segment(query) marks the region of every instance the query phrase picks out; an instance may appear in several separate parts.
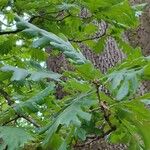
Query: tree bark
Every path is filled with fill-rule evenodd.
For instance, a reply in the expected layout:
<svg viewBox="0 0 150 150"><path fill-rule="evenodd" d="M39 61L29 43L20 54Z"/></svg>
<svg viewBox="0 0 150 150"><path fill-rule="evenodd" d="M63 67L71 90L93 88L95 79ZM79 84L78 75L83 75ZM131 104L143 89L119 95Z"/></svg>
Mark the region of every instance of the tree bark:
<svg viewBox="0 0 150 150"><path fill-rule="evenodd" d="M134 30L130 31L132 30L126 32L126 34L128 38L129 41L133 47L141 47L143 55L145 56L149 56L150 54L150 1L148 0L131 0L131 4L134 5L136 4L147 3L147 5L144 9L143 13L140 17L140 24L138 28ZM140 87L139 91L141 95L142 95L147 92L150 91L150 81L143 81L143 82Z"/></svg>

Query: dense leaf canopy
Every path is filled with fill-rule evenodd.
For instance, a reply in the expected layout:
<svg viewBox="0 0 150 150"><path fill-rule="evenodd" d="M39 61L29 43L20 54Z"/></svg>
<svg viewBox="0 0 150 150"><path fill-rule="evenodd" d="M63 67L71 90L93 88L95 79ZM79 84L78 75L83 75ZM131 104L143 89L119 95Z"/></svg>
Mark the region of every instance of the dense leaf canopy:
<svg viewBox="0 0 150 150"><path fill-rule="evenodd" d="M0 99L0 149L16 150L25 149L67 150L73 147L78 146L82 143L86 144L86 140L92 135L98 140L103 137L110 142L115 143L124 143L132 150L146 150L150 149L149 131L150 129L150 112L146 105L150 103L150 93L140 96L136 93L143 80L150 80L150 57L144 57L141 52L140 48L133 48L124 40L123 35L124 31L138 26L138 13L144 5L131 6L127 0L91 0L30 0L1 0L0 5ZM117 41L118 46L126 56L122 62L111 68L104 74L100 70L96 69L92 63L85 58L80 47L81 44L86 45L92 49L93 53L103 53L107 40L111 37ZM46 62L49 56L56 56L61 53L64 54L71 69L67 70L62 68L63 72L62 74L57 73L47 69ZM60 100L57 99L56 92L58 83L63 87L64 97ZM101 34L102 29L98 25L102 21L106 27L105 32ZM107 89L107 93L101 90L101 85ZM46 50L50 48L51 54Z"/></svg>

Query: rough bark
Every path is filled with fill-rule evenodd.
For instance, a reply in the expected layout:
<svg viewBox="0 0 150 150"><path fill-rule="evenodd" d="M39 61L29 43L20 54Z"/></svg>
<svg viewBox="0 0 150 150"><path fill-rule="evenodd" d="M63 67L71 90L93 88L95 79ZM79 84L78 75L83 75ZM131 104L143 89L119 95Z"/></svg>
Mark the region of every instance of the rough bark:
<svg viewBox="0 0 150 150"><path fill-rule="evenodd" d="M79 148L75 148L75 150L127 150L127 146L126 146L122 144L111 144L107 142L103 139L101 139L101 140L93 142L89 145L85 145L84 147Z"/></svg>
<svg viewBox="0 0 150 150"><path fill-rule="evenodd" d="M129 41L133 47L141 47L143 55L145 56L149 56L150 54L150 1L148 0L131 0L131 4L134 5L134 4L147 3L147 5L144 9L143 13L140 17L140 24L138 28L134 30L127 31L126 34L128 38ZM150 91L150 81L143 81L142 85L140 86L140 90L139 90L141 95L142 95L147 92Z"/></svg>

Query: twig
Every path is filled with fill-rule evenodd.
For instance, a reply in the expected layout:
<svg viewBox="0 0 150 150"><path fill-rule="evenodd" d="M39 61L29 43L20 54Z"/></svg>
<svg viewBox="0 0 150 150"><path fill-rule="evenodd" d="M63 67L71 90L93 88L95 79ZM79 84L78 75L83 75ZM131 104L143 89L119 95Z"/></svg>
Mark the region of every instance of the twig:
<svg viewBox="0 0 150 150"><path fill-rule="evenodd" d="M93 83L94 84L96 88L96 92L99 102L101 110L103 113L103 115L105 120L108 124L110 128L110 129L114 129L115 127L115 129L117 128L113 125L112 124L110 120L110 117L111 115L109 107L107 105L106 101L102 101L100 97L99 90L99 88L100 84L98 80L94 80Z"/></svg>
<svg viewBox="0 0 150 150"><path fill-rule="evenodd" d="M94 80L93 83L94 84L96 88L96 92L99 102L101 110L103 113L104 118L105 122L109 125L110 129L109 130L105 132L103 130L103 132L100 136L94 137L92 137L93 139L82 144L78 144L74 146L77 147L83 147L87 145L89 145L94 142L101 139L102 138L103 138L108 135L112 132L116 130L116 126L115 126L111 123L110 118L111 113L110 112L109 107L108 107L106 102L101 100L99 92L99 88L100 84L98 80ZM102 128L104 128L103 126ZM105 124L104 125L105 127Z"/></svg>
<svg viewBox="0 0 150 150"><path fill-rule="evenodd" d="M63 17L63 18L55 20L58 22L58 21L62 21L67 18L71 16L71 14L69 14Z"/></svg>
<svg viewBox="0 0 150 150"><path fill-rule="evenodd" d="M79 40L71 39L69 39L70 42L81 43L87 41L95 40L103 37L106 35L107 28L107 24L106 23L106 27L102 34L101 34L94 36L83 39Z"/></svg>
<svg viewBox="0 0 150 150"><path fill-rule="evenodd" d="M8 105L10 106L14 103L11 99L8 93L2 89L0 89L0 93L6 100Z"/></svg>
<svg viewBox="0 0 150 150"><path fill-rule="evenodd" d="M23 29L19 29L11 31L6 31L0 32L0 35L11 34L15 34L19 32L23 31Z"/></svg>
<svg viewBox="0 0 150 150"><path fill-rule="evenodd" d="M97 111L99 111L100 107L95 108L88 111L91 113Z"/></svg>
<svg viewBox="0 0 150 150"><path fill-rule="evenodd" d="M20 116L16 116L16 117L4 123L2 126L4 126L13 121L16 121L19 117Z"/></svg>
<svg viewBox="0 0 150 150"><path fill-rule="evenodd" d="M24 30L25 29L15 29L17 30L7 31L0 32L0 35L13 34L19 33L20 32ZM36 20L36 16L33 16L33 18L32 16L28 22L32 23L35 18Z"/></svg>
<svg viewBox="0 0 150 150"><path fill-rule="evenodd" d="M99 140L110 134L112 132L116 130L116 128L112 128L114 129L110 129L100 136L98 136L94 138L92 136L93 139L84 143L80 144L77 144L73 147L83 147L87 145L89 145L94 142Z"/></svg>
<svg viewBox="0 0 150 150"><path fill-rule="evenodd" d="M20 117L24 118L26 120L32 124L36 127L39 128L40 126L41 125L37 124L35 120L34 120L29 116L21 115Z"/></svg>
<svg viewBox="0 0 150 150"><path fill-rule="evenodd" d="M60 19L56 19L52 20L51 18L51 20L44 16L46 14L41 14L32 16L28 22L31 23L37 18L41 18L45 19L49 21L58 21L56 22L61 21L62 21L67 18L71 16L70 12L69 14ZM17 30L10 31L6 31L0 32L0 35L13 34L19 33L20 32L24 30L25 29L15 29ZM55 13L60 13L61 11L57 12L52 12ZM57 18L57 17L56 16L56 18Z"/></svg>
<svg viewBox="0 0 150 150"><path fill-rule="evenodd" d="M112 129L116 129L116 126L115 126L111 123L110 118L111 114L106 102L105 101L101 101L101 110L102 110L105 121L107 122L111 130Z"/></svg>
<svg viewBox="0 0 150 150"><path fill-rule="evenodd" d="M102 35L96 36L91 37L79 40L71 39L69 39L70 42L81 43L87 41L95 40L100 38L104 36L105 36L106 32L105 31Z"/></svg>
<svg viewBox="0 0 150 150"><path fill-rule="evenodd" d="M94 84L96 89L96 93L98 98L99 103L101 103L101 100L99 90L100 84L99 80L94 80L92 83Z"/></svg>
<svg viewBox="0 0 150 150"><path fill-rule="evenodd" d="M37 124L30 116L20 115L20 114L16 112L16 115L18 115L14 118L4 123L3 125L5 125L21 117L25 119L36 127L38 128L41 126ZM14 103L13 100L12 101L8 93L6 92L2 89L0 89L0 93L6 100L8 105L10 106Z"/></svg>
<svg viewBox="0 0 150 150"><path fill-rule="evenodd" d="M4 123L2 126L5 126L7 124L20 118L23 118L35 126L35 127L39 128L41 126L37 124L33 119L28 116L22 115L17 115L16 117Z"/></svg>

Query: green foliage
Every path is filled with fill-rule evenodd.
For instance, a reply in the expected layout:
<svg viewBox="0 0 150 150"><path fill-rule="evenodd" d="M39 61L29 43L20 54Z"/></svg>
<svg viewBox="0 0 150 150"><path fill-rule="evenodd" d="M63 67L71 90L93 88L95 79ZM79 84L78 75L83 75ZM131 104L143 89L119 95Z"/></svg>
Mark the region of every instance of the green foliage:
<svg viewBox="0 0 150 150"><path fill-rule="evenodd" d="M93 104L92 99L86 98L88 96L92 93L90 92L91 93L87 93L80 95L76 98L70 102L66 108L62 109L54 120L52 124L50 126L47 132L47 135L43 144L45 148L45 144L48 149L48 145L50 142L51 138L56 131L58 132L58 128L64 125L67 127L68 127L73 124L75 126L80 127L81 125L81 120L83 119L89 121L90 121L91 117L92 116L88 113L82 110L84 108L88 106L88 107L92 105Z"/></svg>
<svg viewBox="0 0 150 150"><path fill-rule="evenodd" d="M3 37L0 43L0 54L2 55L10 53L8 52L12 50L13 45L12 44L12 40L8 40L7 38Z"/></svg>
<svg viewBox="0 0 150 150"><path fill-rule="evenodd" d="M149 138L149 132L146 132L147 129L149 129L149 119L150 111L145 109L145 107L141 102L134 100L133 101L124 103L122 107L122 104L119 111L119 117L123 123L128 129L130 134L131 134L129 138L131 138L131 142L134 142L135 139L139 145L135 144L135 147L139 147L137 149L143 148L144 149L148 149L150 148L149 141L148 136ZM134 140L132 139L133 137L135 138Z"/></svg>
<svg viewBox="0 0 150 150"><path fill-rule="evenodd" d="M19 150L24 147L24 143L25 144L29 141L33 140L33 137L28 133L24 130L20 128L12 127L2 126L4 127L0 127L0 134L1 142L0 149L2 150L6 148L6 146L8 150Z"/></svg>
<svg viewBox="0 0 150 150"><path fill-rule="evenodd" d="M53 83L52 85L49 86L45 89L39 93L35 96L31 98L24 102L22 102L18 104L15 106L14 105L14 109L17 110L15 111L20 113L18 114L22 114L27 112L31 113L32 112L38 112L39 108L37 107L45 103L45 97L46 97L53 91L54 87Z"/></svg>
<svg viewBox="0 0 150 150"><path fill-rule="evenodd" d="M20 17L16 16L17 19L23 24L30 29L35 30L33 31L37 32L43 36L43 37L37 40L33 43L33 47L37 48L38 47L44 46L46 42L47 44L49 40L49 43L56 48L62 51L63 51L64 54L70 58L71 58L76 61L74 62L81 64L79 63L84 63L86 60L82 53L78 50L75 50L74 48L68 40L66 41L54 34L43 30L37 27L32 24L21 19Z"/></svg>
<svg viewBox="0 0 150 150"><path fill-rule="evenodd" d="M0 149L16 150L23 149L38 149L66 150L70 149L81 141L84 142L92 135L99 138L106 138L113 143L124 143L132 150L145 150L150 149L149 138L150 112L146 105L150 105L150 92L138 97L137 92L142 80L150 80L150 57L143 57L139 48L132 48L122 37L122 33L127 29L132 29L138 25L138 19L136 16L136 12L141 10L144 4L131 7L127 0L91 0L82 1L77 0L73 1L53 0L49 1L41 0L21 0L8 2L3 0L0 3L1 13L5 19L0 23L0 27L5 26L5 28L0 28L0 126ZM126 56L123 62L110 69L104 74L94 67L92 63L84 57L80 48L83 43L91 48L94 53L103 53L108 37L113 37ZM51 71L47 71L45 63L47 59L51 59L53 57L57 57L62 52L67 59L67 65L69 69L61 68L62 74ZM101 35L97 35L100 31L98 23L102 21L106 23L105 33ZM64 97L60 100L57 99L57 92L64 92ZM62 86L60 91L58 86Z"/></svg>
<svg viewBox="0 0 150 150"><path fill-rule="evenodd" d="M132 69L128 70L125 69L118 71L115 72L115 71L111 74L109 76L109 80L113 81L112 82L112 91L117 89L117 93L118 92L116 96L116 99L119 100L124 99L122 98L126 97L129 92L132 94L134 94L137 90L139 86L139 81L138 77L142 75L143 71L144 70L140 68L139 70Z"/></svg>
<svg viewBox="0 0 150 150"><path fill-rule="evenodd" d="M11 78L12 81L16 81L15 80L17 81L25 79L27 77L29 77L29 80L36 81L40 80L44 78L49 78L54 80L59 81L59 78L62 76L58 74L51 71L36 71L38 72L33 71L29 71L25 69L13 67L14 66L4 66L0 68L2 72L3 70L3 72L12 71L13 73L13 74Z"/></svg>

